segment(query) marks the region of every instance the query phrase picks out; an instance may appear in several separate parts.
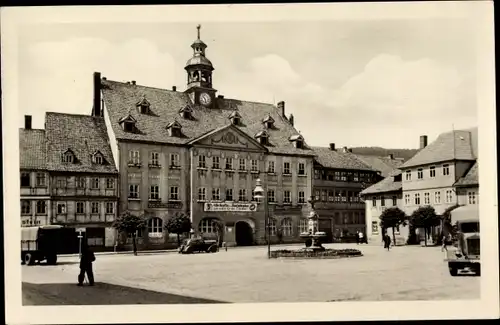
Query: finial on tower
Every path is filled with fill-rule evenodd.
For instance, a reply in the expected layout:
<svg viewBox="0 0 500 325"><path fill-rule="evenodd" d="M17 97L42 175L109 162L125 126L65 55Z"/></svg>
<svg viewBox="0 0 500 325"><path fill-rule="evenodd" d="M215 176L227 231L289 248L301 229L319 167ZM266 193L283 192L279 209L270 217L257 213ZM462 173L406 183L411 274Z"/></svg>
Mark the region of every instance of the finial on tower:
<svg viewBox="0 0 500 325"><path fill-rule="evenodd" d="M200 32L201 26L199 23L196 28L197 28L197 38L200 39Z"/></svg>

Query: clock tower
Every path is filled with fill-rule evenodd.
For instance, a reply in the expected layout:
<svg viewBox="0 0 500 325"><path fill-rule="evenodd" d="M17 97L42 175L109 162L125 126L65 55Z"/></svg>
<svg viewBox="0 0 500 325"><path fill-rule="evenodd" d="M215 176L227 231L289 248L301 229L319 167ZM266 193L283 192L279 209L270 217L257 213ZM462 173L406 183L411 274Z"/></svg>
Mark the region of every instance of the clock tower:
<svg viewBox="0 0 500 325"><path fill-rule="evenodd" d="M187 62L185 68L187 72L187 88L185 92L188 94L193 104L200 105L211 108L214 107L216 90L212 88L212 73L214 68L210 60L206 58L205 53L207 46L200 38L200 33L201 25L197 25L197 38L191 46L193 49L193 56Z"/></svg>

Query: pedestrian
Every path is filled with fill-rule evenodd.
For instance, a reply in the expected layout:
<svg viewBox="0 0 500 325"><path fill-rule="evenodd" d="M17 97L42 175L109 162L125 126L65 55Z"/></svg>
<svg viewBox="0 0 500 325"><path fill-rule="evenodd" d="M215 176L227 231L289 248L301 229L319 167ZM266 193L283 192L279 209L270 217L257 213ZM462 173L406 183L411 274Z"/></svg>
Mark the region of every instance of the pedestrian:
<svg viewBox="0 0 500 325"><path fill-rule="evenodd" d="M358 243L362 244L364 241L364 236L363 232L359 231L358 234Z"/></svg>
<svg viewBox="0 0 500 325"><path fill-rule="evenodd" d="M86 275L88 279L90 287L94 285L94 277L93 273L92 264L95 260L95 256L93 252L87 244L83 244L82 249L80 261L80 272L78 276L78 286L82 286Z"/></svg>
<svg viewBox="0 0 500 325"><path fill-rule="evenodd" d="M442 245L441 250L443 253L446 249L447 252L447 247L448 237L445 235L443 235L442 240Z"/></svg>
<svg viewBox="0 0 500 325"><path fill-rule="evenodd" d="M390 250L391 240L390 236L386 234L384 237L384 248L387 248L388 252Z"/></svg>

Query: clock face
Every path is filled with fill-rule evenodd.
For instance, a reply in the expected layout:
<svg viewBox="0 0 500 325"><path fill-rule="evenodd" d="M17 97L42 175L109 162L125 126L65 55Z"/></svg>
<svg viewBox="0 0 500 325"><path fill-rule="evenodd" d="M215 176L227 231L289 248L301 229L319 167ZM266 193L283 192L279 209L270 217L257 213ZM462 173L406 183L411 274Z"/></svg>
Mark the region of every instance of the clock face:
<svg viewBox="0 0 500 325"><path fill-rule="evenodd" d="M199 97L199 100L202 105L206 106L210 104L211 102L211 96L209 94L205 93L201 93Z"/></svg>

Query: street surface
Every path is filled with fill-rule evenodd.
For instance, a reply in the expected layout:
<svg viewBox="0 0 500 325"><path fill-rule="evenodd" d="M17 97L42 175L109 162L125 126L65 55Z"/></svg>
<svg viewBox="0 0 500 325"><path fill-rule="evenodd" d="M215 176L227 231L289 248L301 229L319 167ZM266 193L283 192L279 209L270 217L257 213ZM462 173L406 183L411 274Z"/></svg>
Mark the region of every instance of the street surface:
<svg viewBox="0 0 500 325"><path fill-rule="evenodd" d="M267 247L250 247L232 248L212 254L181 255L176 253L165 253L134 256L130 255L97 255L94 265L96 287L76 287L76 281L79 270L77 257L61 257L56 266L39 265L22 267L23 291L24 304L75 304L204 303L216 301L225 302L315 302L338 301L443 300L480 299L480 277L470 276L451 277L439 247L402 246L393 248L388 252L380 246L348 244L329 244L327 248L359 248L365 256L345 259L308 260L304 259L266 259Z"/></svg>

